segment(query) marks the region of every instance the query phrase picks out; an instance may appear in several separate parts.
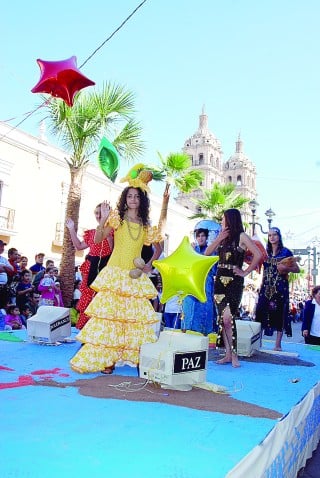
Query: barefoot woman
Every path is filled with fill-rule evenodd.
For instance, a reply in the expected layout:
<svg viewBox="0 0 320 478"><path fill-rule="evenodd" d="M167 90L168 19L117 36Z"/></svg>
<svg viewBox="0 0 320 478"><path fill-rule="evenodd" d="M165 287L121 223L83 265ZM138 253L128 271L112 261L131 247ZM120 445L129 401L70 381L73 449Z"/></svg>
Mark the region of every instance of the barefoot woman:
<svg viewBox="0 0 320 478"><path fill-rule="evenodd" d="M211 255L212 251L217 251L219 259L215 285L214 297L217 305L218 313L218 328L217 347L224 347L226 352L224 357L216 363L221 364L232 363L232 367L240 367L237 354L237 337L235 321L235 317L241 302L243 290L244 277L251 273L257 266L262 257L262 253L251 239L244 231L240 213L237 209L229 209L224 212L222 223L222 229L217 238L210 244L206 250L205 255ZM252 263L244 270L242 269L245 253L248 248L252 254Z"/></svg>

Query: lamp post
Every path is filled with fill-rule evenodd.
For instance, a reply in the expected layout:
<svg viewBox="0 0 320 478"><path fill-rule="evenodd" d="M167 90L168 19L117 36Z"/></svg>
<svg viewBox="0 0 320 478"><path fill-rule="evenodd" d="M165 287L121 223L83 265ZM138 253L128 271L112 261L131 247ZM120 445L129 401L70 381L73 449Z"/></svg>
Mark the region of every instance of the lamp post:
<svg viewBox="0 0 320 478"><path fill-rule="evenodd" d="M318 272L319 258L320 254L317 250L315 246L312 249L312 257L313 267L311 271L312 278L313 280L313 287L316 286Z"/></svg>
<svg viewBox="0 0 320 478"><path fill-rule="evenodd" d="M311 247L309 246L305 249L294 249L293 252L296 255L307 255L307 257L303 262L299 261L299 264L302 268L307 262L307 289L308 293L310 293L311 283Z"/></svg>
<svg viewBox="0 0 320 478"><path fill-rule="evenodd" d="M269 231L271 227L272 220L275 215L274 211L270 208L265 212L265 215L267 216L268 226Z"/></svg>
<svg viewBox="0 0 320 478"><path fill-rule="evenodd" d="M320 252L317 252L316 246L312 247L312 249L309 245L306 249L294 249L293 252L296 255L307 255L307 259L302 263L299 264L302 266L307 262L308 266L307 281L308 293L312 292L311 291L311 281L313 287L316 285L318 272L318 267L320 260ZM312 269L311 267L312 264Z"/></svg>
<svg viewBox="0 0 320 478"><path fill-rule="evenodd" d="M260 227L261 231L263 234L267 234L271 227L272 219L275 215L274 211L270 208L264 213L267 217L268 227L268 231L264 231L262 225L256 221L256 210L259 205L257 201L254 199L249 202L249 206L251 210L251 214L252 216L250 225L252 226L252 237L255 233L255 227L256 225Z"/></svg>

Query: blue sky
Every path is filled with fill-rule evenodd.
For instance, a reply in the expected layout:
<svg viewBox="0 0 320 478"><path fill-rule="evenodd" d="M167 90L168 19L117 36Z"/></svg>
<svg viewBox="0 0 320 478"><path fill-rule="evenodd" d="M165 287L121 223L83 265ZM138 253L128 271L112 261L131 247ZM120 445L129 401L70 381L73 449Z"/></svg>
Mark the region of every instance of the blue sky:
<svg viewBox="0 0 320 478"><path fill-rule="evenodd" d="M148 0L122 29L87 62L81 71L99 86L105 81L113 81L125 85L136 94L137 118L142 122L147 149L144 160L155 164L158 150L164 155L182 148L186 139L196 131L203 104L209 119L209 128L221 141L225 161L234 151L237 137L240 131L245 152L256 165L260 223L267 227L264 213L270 206L276 213L274 223L281 228L284 235L290 230L294 235L293 239L286 241L289 246L305 248L316 235L320 239L320 209L318 192L320 188L319 125L320 97L319 25L320 4L319 0L219 0ZM52 8L37 0L22 3L14 0L2 8L0 36L2 46L0 60L1 83L0 120L14 118L10 123L13 127L40 103L40 97L29 90L37 83L40 75L36 59L61 60L76 54L79 67L141 2L130 0L78 2L57 0ZM19 127L35 135L41 115L35 113Z"/></svg>

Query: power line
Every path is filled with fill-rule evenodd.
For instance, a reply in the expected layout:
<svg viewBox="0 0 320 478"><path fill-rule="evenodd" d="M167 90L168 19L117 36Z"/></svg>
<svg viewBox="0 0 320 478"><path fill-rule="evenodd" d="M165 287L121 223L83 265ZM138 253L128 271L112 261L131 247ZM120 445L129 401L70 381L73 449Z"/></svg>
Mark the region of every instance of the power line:
<svg viewBox="0 0 320 478"><path fill-rule="evenodd" d="M102 42L79 67L79 69L83 67L105 44L126 24L129 20L143 5L148 0L143 0L113 32L113 33ZM14 126L6 133L1 136L0 139L1 140L4 138L28 119L37 111L50 101L52 99L48 99L38 106L33 110L23 114L22 116L25 116L18 124ZM11 118L10 120L17 119L15 118Z"/></svg>
<svg viewBox="0 0 320 478"><path fill-rule="evenodd" d="M94 50L94 52L81 64L79 68L82 68L98 51L115 35L125 24L147 0L143 0L132 12L121 24L102 44Z"/></svg>

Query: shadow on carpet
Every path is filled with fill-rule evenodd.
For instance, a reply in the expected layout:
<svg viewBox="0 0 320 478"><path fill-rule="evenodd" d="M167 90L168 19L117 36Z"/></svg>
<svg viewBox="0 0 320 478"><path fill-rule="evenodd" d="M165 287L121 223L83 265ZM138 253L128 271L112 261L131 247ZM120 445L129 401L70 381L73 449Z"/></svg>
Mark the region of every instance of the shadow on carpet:
<svg viewBox="0 0 320 478"><path fill-rule="evenodd" d="M279 365L294 366L314 367L315 363L302 360L297 357L292 357L283 355L271 354L264 352L256 351L251 357L246 357L240 356L238 360L243 361L258 363L266 363ZM219 359L223 355L222 351L215 349L209 349L208 360L211 361L215 361Z"/></svg>

